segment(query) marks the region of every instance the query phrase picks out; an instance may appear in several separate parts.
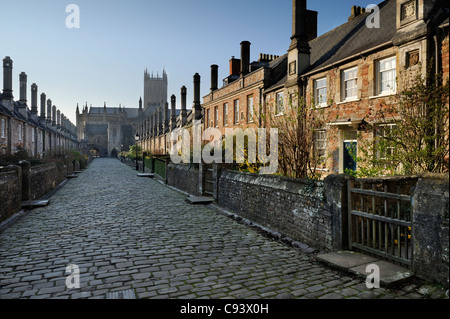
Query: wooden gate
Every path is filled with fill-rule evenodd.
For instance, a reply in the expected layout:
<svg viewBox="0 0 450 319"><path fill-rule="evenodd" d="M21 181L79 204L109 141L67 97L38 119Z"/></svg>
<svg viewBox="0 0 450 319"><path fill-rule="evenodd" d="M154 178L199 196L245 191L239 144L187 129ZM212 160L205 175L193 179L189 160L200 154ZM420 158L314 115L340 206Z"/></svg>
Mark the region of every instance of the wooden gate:
<svg viewBox="0 0 450 319"><path fill-rule="evenodd" d="M358 250L379 256L386 259L397 262L409 267L411 266L413 246L412 230L412 196L401 194L400 186L395 186L396 192L394 193L391 186L390 192L388 192L388 186L381 183L349 180L348 185L348 222L349 248L353 250Z"/></svg>

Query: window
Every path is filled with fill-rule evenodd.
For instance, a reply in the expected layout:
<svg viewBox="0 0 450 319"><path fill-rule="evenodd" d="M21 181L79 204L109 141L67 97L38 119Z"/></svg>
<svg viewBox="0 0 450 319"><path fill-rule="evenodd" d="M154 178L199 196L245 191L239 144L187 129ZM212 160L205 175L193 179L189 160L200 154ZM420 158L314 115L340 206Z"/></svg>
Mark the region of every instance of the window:
<svg viewBox="0 0 450 319"><path fill-rule="evenodd" d="M1 119L0 137L2 138L6 138L6 123L5 119Z"/></svg>
<svg viewBox="0 0 450 319"><path fill-rule="evenodd" d="M320 106L322 107L327 105L327 79L325 78L321 78L323 79L318 79L314 81L314 94L315 104L316 106Z"/></svg>
<svg viewBox="0 0 450 319"><path fill-rule="evenodd" d="M219 126L218 120L219 116L218 107L216 106L214 110L214 126L217 127Z"/></svg>
<svg viewBox="0 0 450 319"><path fill-rule="evenodd" d="M23 125L19 124L18 129L18 137L19 141L22 141L22 126Z"/></svg>
<svg viewBox="0 0 450 319"><path fill-rule="evenodd" d="M254 120L254 100L253 95L249 95L251 96L248 96L248 103L247 112L248 110L247 118L248 122L253 122Z"/></svg>
<svg viewBox="0 0 450 319"><path fill-rule="evenodd" d="M378 94L391 94L396 92L396 57L392 57L378 61Z"/></svg>
<svg viewBox="0 0 450 319"><path fill-rule="evenodd" d="M395 148L393 144L383 137L388 137L392 135L393 131L396 127L396 124L384 124L379 126L376 134L377 136L377 155L379 160L385 160L387 165L390 158L391 160L395 154Z"/></svg>
<svg viewBox="0 0 450 319"><path fill-rule="evenodd" d="M226 126L228 125L228 103L225 103L223 106L223 125Z"/></svg>
<svg viewBox="0 0 450 319"><path fill-rule="evenodd" d="M314 133L315 143L314 142L315 152L319 165L325 165L326 159L327 136L327 132L324 130L319 130Z"/></svg>
<svg viewBox="0 0 450 319"><path fill-rule="evenodd" d="M206 122L206 127L209 128L210 126L210 109L207 109Z"/></svg>
<svg viewBox="0 0 450 319"><path fill-rule="evenodd" d="M31 142L34 143L35 141L35 128L31 128Z"/></svg>
<svg viewBox="0 0 450 319"><path fill-rule="evenodd" d="M342 76L343 100L347 100L356 99L357 97L357 68L353 68L351 69L345 70L342 72Z"/></svg>
<svg viewBox="0 0 450 319"><path fill-rule="evenodd" d="M284 110L284 93L282 92L280 92L276 94L276 114L283 114Z"/></svg>
<svg viewBox="0 0 450 319"><path fill-rule="evenodd" d="M234 123L237 124L239 123L239 100L235 100L234 103Z"/></svg>

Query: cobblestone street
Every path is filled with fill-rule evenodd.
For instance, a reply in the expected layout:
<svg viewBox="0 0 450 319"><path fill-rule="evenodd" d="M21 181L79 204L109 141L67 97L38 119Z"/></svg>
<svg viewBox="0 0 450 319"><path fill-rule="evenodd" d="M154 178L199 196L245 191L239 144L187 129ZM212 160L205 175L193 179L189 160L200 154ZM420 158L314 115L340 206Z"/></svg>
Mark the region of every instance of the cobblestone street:
<svg viewBox="0 0 450 319"><path fill-rule="evenodd" d="M66 298L74 299L87 298L105 299L112 292L132 290L138 299L148 298L175 299L221 298L336 299L350 298L367 299L423 298L432 296L433 292L410 285L394 291L383 289L368 290L364 282L339 273L316 262L314 258L284 244L266 237L256 230L241 224L208 206L190 206L185 201L185 196L152 179L138 178L135 170L114 159L97 159L76 179L72 179L52 197L49 206L33 210L4 229L0 235L0 299L34 298L43 299ZM72 263L80 268L80 289L66 288L66 267Z"/></svg>

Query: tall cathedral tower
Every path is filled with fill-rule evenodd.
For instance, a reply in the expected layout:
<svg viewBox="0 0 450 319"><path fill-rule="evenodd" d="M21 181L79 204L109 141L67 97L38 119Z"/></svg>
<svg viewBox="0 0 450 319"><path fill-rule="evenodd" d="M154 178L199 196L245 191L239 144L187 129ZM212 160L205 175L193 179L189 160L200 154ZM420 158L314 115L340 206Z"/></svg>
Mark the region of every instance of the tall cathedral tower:
<svg viewBox="0 0 450 319"><path fill-rule="evenodd" d="M155 78L152 72L151 76L146 69L144 73L144 101L143 105L144 109L144 113L148 108L151 115L158 107L163 107L167 101L168 91L168 77L164 69L161 78L158 73Z"/></svg>

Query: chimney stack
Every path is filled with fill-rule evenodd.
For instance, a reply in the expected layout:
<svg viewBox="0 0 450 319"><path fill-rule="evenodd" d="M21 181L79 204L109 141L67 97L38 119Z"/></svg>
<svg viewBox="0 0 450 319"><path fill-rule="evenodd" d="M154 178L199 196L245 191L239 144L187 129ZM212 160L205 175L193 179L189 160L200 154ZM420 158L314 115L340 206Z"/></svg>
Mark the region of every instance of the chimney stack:
<svg viewBox="0 0 450 319"><path fill-rule="evenodd" d="M49 98L47 101L47 117L46 122L49 124L47 125L51 125L52 119L52 102Z"/></svg>
<svg viewBox="0 0 450 319"><path fill-rule="evenodd" d="M285 86L288 88L290 87L299 85L299 77L310 65L310 59L311 49L308 42L308 29L307 22L308 13L306 2L306 0L292 0L292 7L293 12L292 19L292 30L293 34L291 38L291 44L288 50L288 79Z"/></svg>
<svg viewBox="0 0 450 319"><path fill-rule="evenodd" d="M31 114L35 116L37 116L38 112L38 100L37 102L38 96L37 98L38 87L34 82L31 86Z"/></svg>
<svg viewBox="0 0 450 319"><path fill-rule="evenodd" d="M230 75L239 75L240 71L241 64L241 60L240 59L236 59L233 55L229 62L230 66Z"/></svg>
<svg viewBox="0 0 450 319"><path fill-rule="evenodd" d="M171 97L171 130L174 130L176 127L176 97L177 96L173 95Z"/></svg>
<svg viewBox="0 0 450 319"><path fill-rule="evenodd" d="M250 47L251 43L248 41L244 41L242 42L241 43L241 68L240 72L241 76L243 76L249 73L250 61Z"/></svg>
<svg viewBox="0 0 450 319"><path fill-rule="evenodd" d="M186 125L187 121L187 89L184 85L181 89L181 127L183 127Z"/></svg>
<svg viewBox="0 0 450 319"><path fill-rule="evenodd" d="M41 98L40 115L40 119L41 121L45 121L45 114L46 98L46 94L44 93L41 94Z"/></svg>
<svg viewBox="0 0 450 319"><path fill-rule="evenodd" d="M12 82L12 78L13 62L9 56L6 56L3 60L3 91L2 95L3 105L4 103L6 107L12 108L13 98Z"/></svg>
<svg viewBox="0 0 450 319"><path fill-rule="evenodd" d="M200 101L200 83L201 79L200 74L196 73L193 78L194 90L194 95L193 108L194 116L193 120L197 120L201 119L202 114L202 109Z"/></svg>
<svg viewBox="0 0 450 319"><path fill-rule="evenodd" d="M20 99L19 103L23 106L27 106L27 76L25 72L21 72L19 76L20 90Z"/></svg>
<svg viewBox="0 0 450 319"><path fill-rule="evenodd" d="M57 110L56 115L57 113L56 117L56 121L57 127L59 130L61 127L61 114L60 110Z"/></svg>
<svg viewBox="0 0 450 319"><path fill-rule="evenodd" d="M218 89L218 65L211 65L211 93L216 90Z"/></svg>
<svg viewBox="0 0 450 319"><path fill-rule="evenodd" d="M52 126L56 126L56 106L53 105L52 108Z"/></svg>

